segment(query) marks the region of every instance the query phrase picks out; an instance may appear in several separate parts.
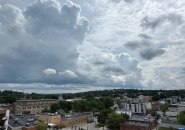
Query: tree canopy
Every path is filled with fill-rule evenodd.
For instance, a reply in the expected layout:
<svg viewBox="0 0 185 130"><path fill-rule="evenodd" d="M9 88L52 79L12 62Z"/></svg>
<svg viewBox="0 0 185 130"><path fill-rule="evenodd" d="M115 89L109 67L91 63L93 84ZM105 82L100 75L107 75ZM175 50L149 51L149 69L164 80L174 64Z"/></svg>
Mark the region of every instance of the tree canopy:
<svg viewBox="0 0 185 130"><path fill-rule="evenodd" d="M116 112L111 112L113 113L108 114L107 122L107 126L109 129L118 130L119 130L120 126L120 123L123 123L125 120L123 116L119 114L114 113Z"/></svg>
<svg viewBox="0 0 185 130"><path fill-rule="evenodd" d="M179 123L183 124L184 126L185 124L185 111L183 111L179 113L177 117Z"/></svg>

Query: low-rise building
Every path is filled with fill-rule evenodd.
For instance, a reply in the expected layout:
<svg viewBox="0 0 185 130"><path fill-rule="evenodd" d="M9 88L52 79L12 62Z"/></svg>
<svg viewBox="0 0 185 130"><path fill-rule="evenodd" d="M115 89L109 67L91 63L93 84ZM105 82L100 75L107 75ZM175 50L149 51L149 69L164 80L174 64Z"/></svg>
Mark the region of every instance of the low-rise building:
<svg viewBox="0 0 185 130"><path fill-rule="evenodd" d="M58 126L61 126L61 115L48 113L43 113L45 114L38 114L37 117L38 115L38 120L41 121L48 123L46 124L50 123L54 124Z"/></svg>
<svg viewBox="0 0 185 130"><path fill-rule="evenodd" d="M130 118L129 119L129 120L124 123L121 123L120 126L120 130L150 130L154 129L157 125L157 119L153 117L149 116L141 116L135 115Z"/></svg>
<svg viewBox="0 0 185 130"><path fill-rule="evenodd" d="M35 114L43 112L41 111L45 109L50 109L51 104L57 103L59 101L55 99L41 99L39 100L17 100L15 103L15 114L19 115L22 114Z"/></svg>
<svg viewBox="0 0 185 130"><path fill-rule="evenodd" d="M89 122L92 117L93 117L91 113L87 112L85 113L79 113L71 114L67 114L63 116L64 115L54 114L49 113L45 114L38 114L37 117L38 115L38 120L41 121L46 122L48 124L52 124L56 125L60 127L74 127L82 124L85 123Z"/></svg>
<svg viewBox="0 0 185 130"><path fill-rule="evenodd" d="M10 115L9 117L8 126L8 130L37 130L37 126L39 122L38 122L37 118L33 115L22 115L18 116Z"/></svg>
<svg viewBox="0 0 185 130"><path fill-rule="evenodd" d="M144 102L143 100L136 98L129 98L125 100L125 101L121 103L122 109L127 110L125 111L130 111L133 113L131 114L136 114L145 115L149 112L150 112L152 108L151 103L152 102Z"/></svg>
<svg viewBox="0 0 185 130"><path fill-rule="evenodd" d="M128 110L129 111L127 111L123 109L117 109L114 111L118 114L127 114L130 118L132 116L132 112Z"/></svg>
<svg viewBox="0 0 185 130"><path fill-rule="evenodd" d="M62 116L61 119L61 126L64 127L75 127L79 125L84 123L88 123L89 119L92 118L92 114L90 113L79 113L70 115Z"/></svg>

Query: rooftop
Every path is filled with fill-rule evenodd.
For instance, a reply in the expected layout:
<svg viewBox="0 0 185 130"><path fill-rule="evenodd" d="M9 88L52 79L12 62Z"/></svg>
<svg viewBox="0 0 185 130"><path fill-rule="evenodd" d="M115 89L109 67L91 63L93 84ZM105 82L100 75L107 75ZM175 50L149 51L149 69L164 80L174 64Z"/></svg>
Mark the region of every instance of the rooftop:
<svg viewBox="0 0 185 130"><path fill-rule="evenodd" d="M138 122L136 121L141 122L152 122L156 119L154 117L147 115L147 116L133 115L130 119L129 117L129 121L135 121Z"/></svg>
<svg viewBox="0 0 185 130"><path fill-rule="evenodd" d="M61 119L64 120L69 120L73 118L77 118L81 116L88 115L90 115L90 113L77 113L75 114L68 114L64 116L61 116Z"/></svg>
<svg viewBox="0 0 185 130"><path fill-rule="evenodd" d="M12 127L18 127L22 126L29 127L34 126L38 124L38 121L34 115L24 115L18 116L10 115L8 124Z"/></svg>

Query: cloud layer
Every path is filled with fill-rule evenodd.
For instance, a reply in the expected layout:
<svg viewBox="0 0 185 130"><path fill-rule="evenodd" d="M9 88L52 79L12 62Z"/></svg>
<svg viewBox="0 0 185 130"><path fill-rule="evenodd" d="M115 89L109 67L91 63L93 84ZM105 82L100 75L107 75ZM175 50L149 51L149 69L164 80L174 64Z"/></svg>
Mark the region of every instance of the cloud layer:
<svg viewBox="0 0 185 130"><path fill-rule="evenodd" d="M110 88L131 88L154 89L162 88L166 89L184 88L185 74L184 67L185 61L184 57L185 41L184 37L185 29L185 15L184 2L180 0L166 0L162 1L158 0L155 1L151 0L146 1L142 0L81 0L75 1L61 0L36 0L32 1L26 0L1 0L0 3L0 68L0 89L6 89L28 90L35 89L39 86L50 91L54 89L59 90L66 89L72 85L75 92L79 88L80 91L85 91L91 88L95 89Z"/></svg>

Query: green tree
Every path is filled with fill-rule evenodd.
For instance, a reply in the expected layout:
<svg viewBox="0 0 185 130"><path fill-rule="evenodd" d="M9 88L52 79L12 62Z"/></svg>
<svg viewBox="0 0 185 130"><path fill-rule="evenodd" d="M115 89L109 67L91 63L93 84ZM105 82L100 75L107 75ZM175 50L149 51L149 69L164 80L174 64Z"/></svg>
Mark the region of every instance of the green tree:
<svg viewBox="0 0 185 130"><path fill-rule="evenodd" d="M125 120L123 116L119 114L117 114L114 112L113 112L109 114L108 117L107 122L107 126L109 129L118 130L120 127L120 123L123 123Z"/></svg>
<svg viewBox="0 0 185 130"><path fill-rule="evenodd" d="M165 113L168 109L168 105L166 104L164 104L160 106L160 109L163 113L164 115Z"/></svg>
<svg viewBox="0 0 185 130"><path fill-rule="evenodd" d="M106 123L106 117L107 119L106 115L105 115L102 113L101 112L98 116L97 120L99 124L101 124L103 126L103 130Z"/></svg>
<svg viewBox="0 0 185 130"><path fill-rule="evenodd" d="M43 123L45 122L40 122L37 127L37 130L47 130L47 124Z"/></svg>
<svg viewBox="0 0 185 130"><path fill-rule="evenodd" d="M53 103L55 104L52 104L50 108L50 112L55 112L60 109L60 107L58 103Z"/></svg>
<svg viewBox="0 0 185 130"><path fill-rule="evenodd" d="M185 125L185 111L183 111L179 113L177 117L179 123Z"/></svg>
<svg viewBox="0 0 185 130"><path fill-rule="evenodd" d="M109 108L113 106L114 104L113 99L110 97L105 97L103 101L104 103L105 108Z"/></svg>
<svg viewBox="0 0 185 130"><path fill-rule="evenodd" d="M109 108L110 109L105 109L101 110L99 115L98 116L98 121L102 126L103 124L103 129L106 123L107 117L108 119L108 114L112 113L113 111L113 110Z"/></svg>
<svg viewBox="0 0 185 130"><path fill-rule="evenodd" d="M129 115L128 115L124 113L121 114L125 120L128 120L129 119Z"/></svg>

